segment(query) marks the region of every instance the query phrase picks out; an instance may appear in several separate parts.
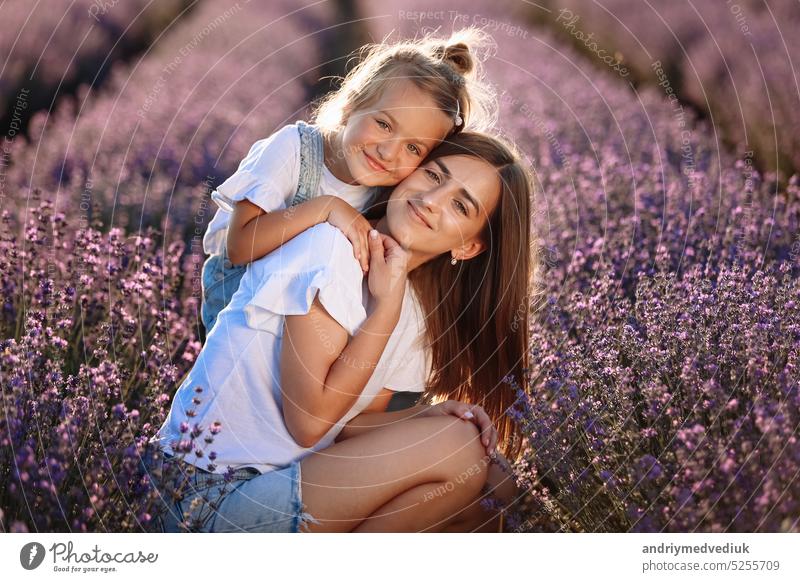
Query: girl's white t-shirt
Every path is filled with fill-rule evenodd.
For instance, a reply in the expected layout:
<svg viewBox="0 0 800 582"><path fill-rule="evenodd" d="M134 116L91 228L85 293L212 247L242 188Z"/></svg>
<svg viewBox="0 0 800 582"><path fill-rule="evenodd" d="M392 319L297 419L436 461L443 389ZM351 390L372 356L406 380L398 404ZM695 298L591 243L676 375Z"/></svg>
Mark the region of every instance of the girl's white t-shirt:
<svg viewBox="0 0 800 582"><path fill-rule="evenodd" d="M297 124L290 124L285 126L267 138L255 142L235 173L212 192L211 197L217 204L218 208L206 231L203 240L204 252L208 255L220 255L226 243L227 229L236 202L247 199L268 212L289 207L298 187L300 174L300 139ZM372 195L368 187L348 184L336 178L323 163L318 195L334 195L346 201L359 212L363 212L371 201Z"/></svg>
<svg viewBox="0 0 800 582"><path fill-rule="evenodd" d="M221 311L194 365L176 393L168 417L155 438L168 453L173 454L172 444L190 436L179 431L182 421L206 429L215 421L222 423L222 429L210 446L204 443L205 431L195 442L204 448L203 457L188 454L184 460L206 470L210 451L217 452L215 472L223 473L227 467L253 467L263 473L286 465L331 444L347 422L363 410L384 387L399 391L423 392L431 363L429 351L424 344L424 316L412 286L407 283L399 320L369 381L352 407L314 447L304 448L296 443L287 429L282 412L280 358L285 315L307 313L316 295L326 310L352 337L367 317L368 285L349 241L341 231L325 222L305 231L268 255L248 265L239 288L226 308ZM192 403L194 396L201 399L199 406ZM186 413L192 409L196 411L192 418Z"/></svg>

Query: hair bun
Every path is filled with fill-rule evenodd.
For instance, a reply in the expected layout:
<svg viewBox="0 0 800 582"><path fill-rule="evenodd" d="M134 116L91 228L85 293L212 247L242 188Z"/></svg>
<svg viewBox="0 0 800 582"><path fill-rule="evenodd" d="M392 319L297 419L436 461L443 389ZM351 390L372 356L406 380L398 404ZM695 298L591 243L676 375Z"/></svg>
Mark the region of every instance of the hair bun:
<svg viewBox="0 0 800 582"><path fill-rule="evenodd" d="M475 67L475 62L469 46L462 42L444 46L442 59L448 63L459 74L465 76L472 72Z"/></svg>
<svg viewBox="0 0 800 582"><path fill-rule="evenodd" d="M447 40L440 40L437 55L457 73L470 79L482 77L481 64L491 56L496 50L496 45L493 38L485 30L475 27L467 27L453 32Z"/></svg>

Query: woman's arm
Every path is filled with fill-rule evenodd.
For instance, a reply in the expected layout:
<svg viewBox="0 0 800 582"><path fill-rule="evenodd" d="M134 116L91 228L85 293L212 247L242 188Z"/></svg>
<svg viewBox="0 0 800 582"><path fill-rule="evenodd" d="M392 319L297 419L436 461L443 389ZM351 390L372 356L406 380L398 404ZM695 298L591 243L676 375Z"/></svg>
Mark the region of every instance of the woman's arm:
<svg viewBox="0 0 800 582"><path fill-rule="evenodd" d="M286 316L281 355L281 388L283 395L283 414L288 429L297 443L304 447L312 447L350 409L360 395L376 366L400 315L400 305L378 304L349 342L347 331L324 309L317 296L307 314Z"/></svg>
<svg viewBox="0 0 800 582"><path fill-rule="evenodd" d="M381 427L405 420L418 415L430 407L429 405L418 405L406 409L389 412L363 412L350 420L344 427L335 440L335 442L339 442L366 433L375 428Z"/></svg>
<svg viewBox="0 0 800 582"><path fill-rule="evenodd" d="M394 391L388 388L383 388L361 412L361 413L386 412Z"/></svg>
<svg viewBox="0 0 800 582"><path fill-rule="evenodd" d="M283 413L287 428L299 445L306 447L313 446L352 406L360 395L378 364L390 336L399 320L406 283L408 253L394 240L375 231L376 238L369 238L371 260L369 280L370 302L369 315L350 339L346 329L327 312L317 294L307 313L300 315L287 315L285 319L280 362L281 388L283 395Z"/></svg>
<svg viewBox="0 0 800 582"><path fill-rule="evenodd" d="M334 203L334 196L322 195L292 207L267 212L257 205L246 199L241 200L236 203L228 228L227 243L228 258L234 265L245 264L265 256L302 232L315 225L326 221Z"/></svg>
<svg viewBox="0 0 800 582"><path fill-rule="evenodd" d="M434 405L422 404L399 411L370 413L366 414L362 412L348 422L337 437L336 442L361 435L379 427L413 418L432 416L452 416L464 420L470 420L479 428L481 435L481 442L486 448L487 455L492 456L496 454L497 432L491 419L483 408L479 405L475 405L453 400L448 400Z"/></svg>

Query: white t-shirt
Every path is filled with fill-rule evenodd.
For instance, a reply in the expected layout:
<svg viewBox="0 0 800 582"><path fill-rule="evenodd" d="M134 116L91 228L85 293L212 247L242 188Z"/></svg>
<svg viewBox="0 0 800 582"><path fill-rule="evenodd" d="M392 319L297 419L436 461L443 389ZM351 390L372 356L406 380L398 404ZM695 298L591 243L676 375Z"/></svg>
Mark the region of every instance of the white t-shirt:
<svg viewBox="0 0 800 582"><path fill-rule="evenodd" d="M212 192L211 197L219 207L208 227L203 239L204 252L209 255L220 255L226 243L227 229L236 202L247 199L268 212L289 207L298 187L300 172L300 139L297 124L285 126L269 137L255 142L235 173ZM333 195L343 199L361 213L366 209L371 200L370 189L365 186L348 184L337 179L323 163L318 195Z"/></svg>
<svg viewBox="0 0 800 582"><path fill-rule="evenodd" d="M227 467L253 467L263 472L286 466L291 462L330 445L346 423L363 410L384 387L394 390L422 392L431 366L430 355L424 344L424 316L411 285L407 283L399 320L369 381L352 407L313 448L303 448L294 441L284 422L280 384L280 358L285 315L307 313L316 295L328 313L353 336L367 317L368 285L349 241L342 232L327 223L321 223L305 231L268 255L248 265L239 288L226 308L221 311L194 365L176 393L168 416L155 439L172 455L170 444L189 436L179 432L183 421L206 428L218 420L223 426L212 444L204 445L203 435L194 441L206 449L203 458L188 454L184 459L206 470L209 452L216 451L216 472L223 473ZM197 412L192 419L185 413L193 407ZM192 397L202 398L198 406L192 405ZM199 395L194 390L196 386L204 388Z"/></svg>

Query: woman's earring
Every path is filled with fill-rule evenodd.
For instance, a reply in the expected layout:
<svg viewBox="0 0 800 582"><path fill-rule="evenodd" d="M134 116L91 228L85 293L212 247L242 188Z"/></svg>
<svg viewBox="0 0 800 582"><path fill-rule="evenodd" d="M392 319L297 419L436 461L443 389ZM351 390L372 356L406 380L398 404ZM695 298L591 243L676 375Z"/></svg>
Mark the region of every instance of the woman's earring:
<svg viewBox="0 0 800 582"><path fill-rule="evenodd" d="M458 260L454 257L452 257L450 262L452 266L453 265L456 265L457 261Z"/></svg>

